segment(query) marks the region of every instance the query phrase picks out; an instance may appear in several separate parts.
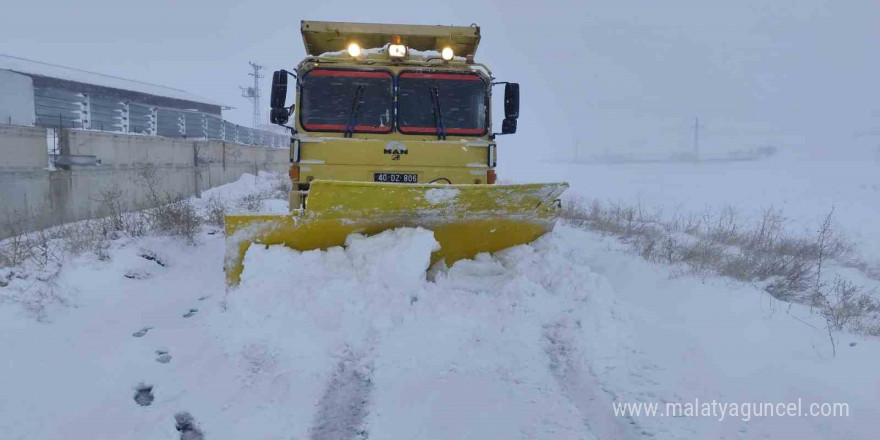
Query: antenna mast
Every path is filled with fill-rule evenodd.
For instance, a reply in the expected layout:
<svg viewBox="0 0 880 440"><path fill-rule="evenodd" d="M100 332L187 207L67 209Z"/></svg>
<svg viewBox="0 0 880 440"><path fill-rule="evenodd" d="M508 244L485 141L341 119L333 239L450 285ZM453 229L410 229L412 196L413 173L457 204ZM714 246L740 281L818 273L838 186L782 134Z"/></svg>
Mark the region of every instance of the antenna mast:
<svg viewBox="0 0 880 440"><path fill-rule="evenodd" d="M254 62L248 62L253 70L253 72L248 74L253 77L253 86L249 87L240 87L242 92L242 96L251 100L253 107L253 118L252 127L257 128L261 120L260 103L261 94L258 80L265 77L259 72L265 67Z"/></svg>

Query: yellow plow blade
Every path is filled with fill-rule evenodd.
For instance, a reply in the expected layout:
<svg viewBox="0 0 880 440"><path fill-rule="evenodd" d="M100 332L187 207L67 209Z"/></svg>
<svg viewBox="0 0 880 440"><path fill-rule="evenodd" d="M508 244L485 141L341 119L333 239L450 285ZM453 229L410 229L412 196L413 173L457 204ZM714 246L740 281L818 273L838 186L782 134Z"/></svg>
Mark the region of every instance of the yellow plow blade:
<svg viewBox="0 0 880 440"><path fill-rule="evenodd" d="M269 246L281 244L300 251L320 249L343 245L347 236L353 233L369 235L400 227L422 227L433 231L441 249L432 255L432 262L444 259L448 265L460 259L471 258L482 252L493 252L517 245L527 243L552 230L558 213L555 201L568 186L564 183L508 185L447 185L328 181L315 180L311 183L304 213L279 214L247 214L226 216L226 253L225 266L227 286L238 285L243 268L243 257L252 243Z"/></svg>

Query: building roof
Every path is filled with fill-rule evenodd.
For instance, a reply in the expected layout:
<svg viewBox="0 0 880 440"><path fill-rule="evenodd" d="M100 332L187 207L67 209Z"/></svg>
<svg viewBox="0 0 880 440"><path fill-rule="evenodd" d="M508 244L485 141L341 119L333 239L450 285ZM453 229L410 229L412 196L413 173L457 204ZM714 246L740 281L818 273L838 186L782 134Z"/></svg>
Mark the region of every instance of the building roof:
<svg viewBox="0 0 880 440"><path fill-rule="evenodd" d="M40 76L109 88L180 100L229 108L229 106L181 90L159 85L102 74L53 64L36 61L4 54L0 54L0 70L7 70L31 76Z"/></svg>

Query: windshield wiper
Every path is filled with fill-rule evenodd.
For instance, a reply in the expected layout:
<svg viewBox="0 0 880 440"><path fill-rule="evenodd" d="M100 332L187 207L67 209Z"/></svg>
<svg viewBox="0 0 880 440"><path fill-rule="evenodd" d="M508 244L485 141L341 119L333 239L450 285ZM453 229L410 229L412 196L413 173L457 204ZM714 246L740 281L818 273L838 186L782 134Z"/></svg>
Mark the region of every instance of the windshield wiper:
<svg viewBox="0 0 880 440"><path fill-rule="evenodd" d="M356 126L356 120L359 114L361 97L362 97L365 89L365 85L360 84L357 89L352 103L351 108L349 115L348 120L345 127L344 137L348 138L352 137L352 134Z"/></svg>
<svg viewBox="0 0 880 440"><path fill-rule="evenodd" d="M446 130L443 124L441 107L438 87L431 87L430 89L434 121L438 140L446 140Z"/></svg>

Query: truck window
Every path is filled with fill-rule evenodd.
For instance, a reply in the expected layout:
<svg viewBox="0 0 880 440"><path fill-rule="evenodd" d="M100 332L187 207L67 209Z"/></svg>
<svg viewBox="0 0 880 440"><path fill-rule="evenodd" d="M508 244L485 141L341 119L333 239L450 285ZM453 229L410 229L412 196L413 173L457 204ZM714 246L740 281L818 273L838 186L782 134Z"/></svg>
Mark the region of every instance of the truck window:
<svg viewBox="0 0 880 440"><path fill-rule="evenodd" d="M314 69L302 77L301 84L300 122L304 129L310 131L345 131L349 129L354 132L386 133L392 131L393 81L391 74L386 72ZM353 128L349 125L352 118L354 122Z"/></svg>
<svg viewBox="0 0 880 440"><path fill-rule="evenodd" d="M406 134L428 134L437 132L438 116L446 133L452 135L483 135L486 130L486 85L477 75L445 73L426 73L404 72L399 75L398 88L398 123L400 132ZM439 102L439 116L435 110L435 102Z"/></svg>

